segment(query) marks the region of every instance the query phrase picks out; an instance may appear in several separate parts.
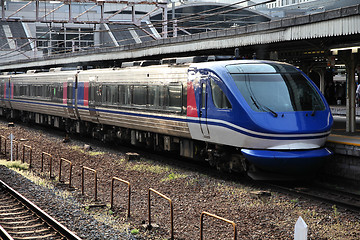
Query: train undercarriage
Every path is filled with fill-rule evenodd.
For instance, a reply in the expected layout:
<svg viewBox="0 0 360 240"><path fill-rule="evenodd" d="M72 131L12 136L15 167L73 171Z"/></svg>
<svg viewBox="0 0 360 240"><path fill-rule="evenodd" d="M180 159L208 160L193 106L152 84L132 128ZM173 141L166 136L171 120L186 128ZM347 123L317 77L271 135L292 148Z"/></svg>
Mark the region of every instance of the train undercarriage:
<svg viewBox="0 0 360 240"><path fill-rule="evenodd" d="M117 143L126 145L130 145L158 152L174 152L179 156L198 161L206 161L211 166L221 171L230 172L235 172L244 173L250 170L255 170L254 166L251 166L238 149L222 145L208 143L190 139L144 131L89 122L38 113L2 108L0 114L7 119L13 121L19 121L31 124L33 123L45 126L52 127L63 130L67 134L78 134L96 139L106 143Z"/></svg>

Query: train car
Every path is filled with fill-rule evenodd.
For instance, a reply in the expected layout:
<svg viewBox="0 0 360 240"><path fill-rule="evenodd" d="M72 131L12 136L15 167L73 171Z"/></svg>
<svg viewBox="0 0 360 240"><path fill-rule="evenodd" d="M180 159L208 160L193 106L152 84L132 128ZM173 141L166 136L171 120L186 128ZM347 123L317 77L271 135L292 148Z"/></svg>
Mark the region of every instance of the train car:
<svg viewBox="0 0 360 240"><path fill-rule="evenodd" d="M143 67L139 66L96 70L14 75L1 77L1 113L10 117L60 127L72 132L87 133L104 141L112 141L116 139L136 145L163 151L176 151L180 155L191 159L208 161L212 166L223 169L252 173L262 171L285 174L307 174L318 168L332 153L323 146L330 132L333 120L329 107L319 90L307 76L295 67L284 63L256 60L234 60L228 61L176 64L166 64Z"/></svg>
<svg viewBox="0 0 360 240"><path fill-rule="evenodd" d="M1 86L0 84L1 91L0 96L3 109L0 113L10 118L22 117L24 121L30 120L40 124L44 123L58 127L60 127L63 119L77 119L74 106L75 84L77 75L77 71L66 71L60 73L55 71L36 73L31 71L26 74L10 75L6 75L0 76Z"/></svg>

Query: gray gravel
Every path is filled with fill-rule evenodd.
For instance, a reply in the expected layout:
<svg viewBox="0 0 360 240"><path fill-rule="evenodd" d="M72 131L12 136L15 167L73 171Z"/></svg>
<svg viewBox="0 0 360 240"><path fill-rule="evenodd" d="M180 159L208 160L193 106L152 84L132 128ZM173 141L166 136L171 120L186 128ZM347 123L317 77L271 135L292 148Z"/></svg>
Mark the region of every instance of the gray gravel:
<svg viewBox="0 0 360 240"><path fill-rule="evenodd" d="M46 212L81 238L92 240L101 239L123 240L125 239L136 240L136 238L127 233L121 232L85 213L82 205L75 197L68 193L65 193L64 190L60 189L55 186L53 188L49 188L38 185L14 171L0 164L0 179L6 183Z"/></svg>

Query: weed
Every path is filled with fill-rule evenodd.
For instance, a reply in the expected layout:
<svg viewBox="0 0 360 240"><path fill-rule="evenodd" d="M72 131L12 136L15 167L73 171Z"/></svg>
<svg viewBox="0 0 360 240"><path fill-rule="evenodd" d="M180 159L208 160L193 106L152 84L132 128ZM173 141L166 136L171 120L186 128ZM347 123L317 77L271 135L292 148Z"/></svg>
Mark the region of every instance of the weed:
<svg viewBox="0 0 360 240"><path fill-rule="evenodd" d="M171 172L173 173L170 173L167 177L167 178L162 179L161 182L169 181L181 178L185 178L188 176L184 174L178 174Z"/></svg>
<svg viewBox="0 0 360 240"><path fill-rule="evenodd" d="M139 230L137 229L133 229L132 231L131 229L131 234L135 235L139 233Z"/></svg>
<svg viewBox="0 0 360 240"><path fill-rule="evenodd" d="M0 165L3 165L9 168L17 170L27 170L29 169L29 165L25 163L21 163L20 161L12 161L0 160Z"/></svg>
<svg viewBox="0 0 360 240"><path fill-rule="evenodd" d="M292 199L290 202L295 204L299 202L299 199L297 197L296 199Z"/></svg>
<svg viewBox="0 0 360 240"><path fill-rule="evenodd" d="M103 152L89 151L85 151L82 147L78 146L72 146L71 148L76 151L86 154L90 156L94 156L106 154Z"/></svg>
<svg viewBox="0 0 360 240"><path fill-rule="evenodd" d="M332 207L334 211L334 217L337 218L338 218L339 214L338 210L336 205L333 205Z"/></svg>
<svg viewBox="0 0 360 240"><path fill-rule="evenodd" d="M156 165L140 164L136 164L136 165L126 167L129 169L127 170L133 170L141 172L149 172L159 174L169 171L171 170L169 169L171 168L162 166Z"/></svg>

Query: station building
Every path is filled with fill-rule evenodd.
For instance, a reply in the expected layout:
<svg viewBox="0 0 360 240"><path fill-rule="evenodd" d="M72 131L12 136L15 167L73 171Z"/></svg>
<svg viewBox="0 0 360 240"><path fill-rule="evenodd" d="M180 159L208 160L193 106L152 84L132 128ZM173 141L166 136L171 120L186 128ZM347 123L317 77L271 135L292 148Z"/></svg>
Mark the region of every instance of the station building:
<svg viewBox="0 0 360 240"><path fill-rule="evenodd" d="M153 2L149 1L150 4L134 5L134 9L128 4L107 3L102 5L94 2L71 2L71 12L64 1L39 1L39 6L36 6L36 1L29 2L23 1L4 1L3 14L0 24L0 61L15 61L23 59L27 60L57 54L100 48L105 48L144 42L165 37L171 37L179 35L185 35L265 22L275 18L291 16L297 14L306 14L356 4L357 0L277 0L271 3L261 4L262 0L244 1L240 3L233 0L209 1L177 1L169 2L165 10L167 14ZM37 7L39 11L39 21L34 20L34 13ZM164 14L167 24L166 33L164 36ZM102 19L109 20L111 17L111 21L98 21ZM32 18L34 21L24 21Z"/></svg>

